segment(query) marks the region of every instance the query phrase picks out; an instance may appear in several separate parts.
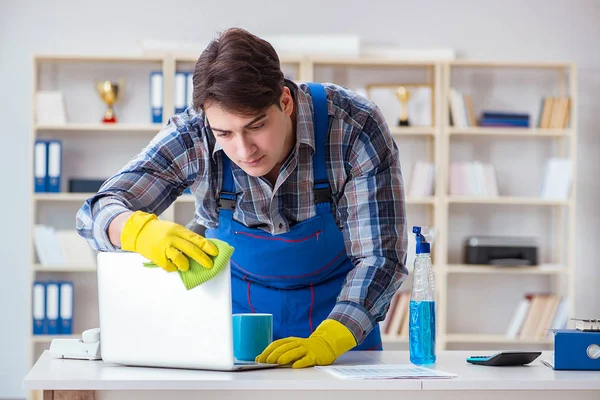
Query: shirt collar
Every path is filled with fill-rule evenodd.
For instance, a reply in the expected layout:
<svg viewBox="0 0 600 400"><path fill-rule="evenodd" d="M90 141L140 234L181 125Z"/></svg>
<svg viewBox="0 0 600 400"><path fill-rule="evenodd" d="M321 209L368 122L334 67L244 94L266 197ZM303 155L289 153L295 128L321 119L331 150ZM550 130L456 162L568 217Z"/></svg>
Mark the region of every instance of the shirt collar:
<svg viewBox="0 0 600 400"><path fill-rule="evenodd" d="M312 103L311 100L307 95L304 88L301 88L292 81L288 79L285 79L285 85L289 87L295 100L296 112L296 142L295 151L297 151L301 144L305 144L311 147L314 152L315 147L314 132ZM212 154L213 161L216 161L216 153L223 150L219 143L215 138ZM204 124L214 137L214 135L210 129L206 115L202 112L201 114Z"/></svg>

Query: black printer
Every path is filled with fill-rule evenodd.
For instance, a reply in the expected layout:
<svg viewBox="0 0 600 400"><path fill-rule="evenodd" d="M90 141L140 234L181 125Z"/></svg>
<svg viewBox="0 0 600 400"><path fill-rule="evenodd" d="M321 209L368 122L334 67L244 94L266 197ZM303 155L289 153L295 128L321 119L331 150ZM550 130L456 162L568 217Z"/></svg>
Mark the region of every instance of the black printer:
<svg viewBox="0 0 600 400"><path fill-rule="evenodd" d="M466 239L464 243L464 264L490 265L507 266L531 266L538 265L538 244L536 238L524 237L513 237L471 236Z"/></svg>

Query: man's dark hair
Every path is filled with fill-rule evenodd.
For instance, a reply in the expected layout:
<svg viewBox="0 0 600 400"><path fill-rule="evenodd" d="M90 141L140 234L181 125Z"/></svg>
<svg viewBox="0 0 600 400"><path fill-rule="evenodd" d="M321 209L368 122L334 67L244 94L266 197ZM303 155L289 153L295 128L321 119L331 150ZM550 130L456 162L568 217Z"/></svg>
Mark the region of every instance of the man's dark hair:
<svg viewBox="0 0 600 400"><path fill-rule="evenodd" d="M270 43L240 28L232 28L223 32L207 46L200 56L196 64L193 79L193 105L196 110L203 108L214 102L229 112L251 115L261 111L274 104L280 107L279 101L284 85L284 76L281 69L279 57Z"/></svg>

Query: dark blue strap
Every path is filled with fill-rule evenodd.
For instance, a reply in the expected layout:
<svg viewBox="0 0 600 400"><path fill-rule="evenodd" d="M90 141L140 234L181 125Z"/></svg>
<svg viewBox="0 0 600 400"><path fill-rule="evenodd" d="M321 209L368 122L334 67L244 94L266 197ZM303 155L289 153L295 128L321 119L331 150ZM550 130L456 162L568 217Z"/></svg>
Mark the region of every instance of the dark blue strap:
<svg viewBox="0 0 600 400"><path fill-rule="evenodd" d="M329 120L326 93L324 87L318 83L306 83L309 89L312 97L314 117L314 127L315 151L313 155L314 185L315 199L316 203L329 203L330 199L330 189L328 180L328 176L326 168L326 142L329 129Z"/></svg>
<svg viewBox="0 0 600 400"><path fill-rule="evenodd" d="M235 188L231 166L231 161L223 151L221 151L222 183L219 201L217 206L221 209L226 209L233 210L235 206L236 195Z"/></svg>

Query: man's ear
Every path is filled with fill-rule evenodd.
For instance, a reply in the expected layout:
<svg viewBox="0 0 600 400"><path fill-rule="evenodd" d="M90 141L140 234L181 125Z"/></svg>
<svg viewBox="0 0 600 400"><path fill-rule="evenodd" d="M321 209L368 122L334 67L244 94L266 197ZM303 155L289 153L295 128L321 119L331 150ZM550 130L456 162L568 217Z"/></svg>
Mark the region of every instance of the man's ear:
<svg viewBox="0 0 600 400"><path fill-rule="evenodd" d="M280 102L282 111L287 115L285 116L289 116L293 113L294 107L294 102L290 90L287 86L284 86L283 89Z"/></svg>

